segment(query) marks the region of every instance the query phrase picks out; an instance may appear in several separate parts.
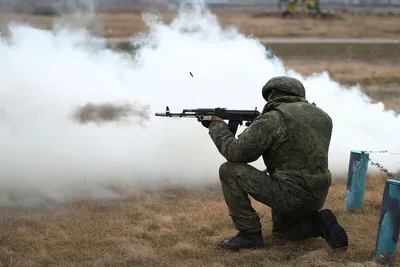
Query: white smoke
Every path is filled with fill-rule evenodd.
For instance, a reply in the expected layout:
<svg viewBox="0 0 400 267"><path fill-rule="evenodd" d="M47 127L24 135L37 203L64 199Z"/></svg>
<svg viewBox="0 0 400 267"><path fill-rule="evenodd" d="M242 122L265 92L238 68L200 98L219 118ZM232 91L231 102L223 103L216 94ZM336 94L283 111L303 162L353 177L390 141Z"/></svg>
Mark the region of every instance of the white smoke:
<svg viewBox="0 0 400 267"><path fill-rule="evenodd" d="M400 151L400 143L396 141L400 128L400 120L390 111L385 111L383 104L374 104L357 88L347 89L330 79L326 72L305 78L293 71L286 72L285 67L279 59L266 60L264 46L256 40L246 37L233 28L223 29L209 11L200 8L190 11L181 11L171 24L166 25L151 16L147 18L151 33L134 41L143 45L135 56L107 49L84 29L48 31L33 28L27 25L10 25L11 40L2 39L0 45L0 183L1 193L0 205L8 205L17 201L33 204L44 199L63 200L82 194L105 196L114 194L104 185L156 187L166 181L181 185L205 185L219 182L218 173L219 165L224 162L208 135L208 131L195 120L153 117L143 126L121 122L99 126L95 124L79 125L69 118L78 104L129 101L151 106L151 113L164 112L167 104L174 113L186 108L225 107L235 109L261 109L265 104L261 96L261 87L272 77L286 74L300 79L306 87L308 100L315 103L331 115L334 125L329 164L336 178L347 173L350 149ZM378 160L392 171L399 167L400 157L373 154L371 158ZM261 169L265 168L260 160L253 164Z"/></svg>

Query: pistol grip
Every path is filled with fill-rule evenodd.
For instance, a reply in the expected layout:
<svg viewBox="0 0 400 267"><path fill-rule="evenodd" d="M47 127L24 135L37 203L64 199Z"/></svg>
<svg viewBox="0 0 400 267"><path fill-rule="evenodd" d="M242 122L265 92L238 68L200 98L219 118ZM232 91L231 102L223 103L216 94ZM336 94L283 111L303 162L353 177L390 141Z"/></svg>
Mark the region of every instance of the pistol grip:
<svg viewBox="0 0 400 267"><path fill-rule="evenodd" d="M233 134L234 135L236 135L237 130L239 125L240 125L240 121L233 120L229 120L228 125L228 126L230 130Z"/></svg>

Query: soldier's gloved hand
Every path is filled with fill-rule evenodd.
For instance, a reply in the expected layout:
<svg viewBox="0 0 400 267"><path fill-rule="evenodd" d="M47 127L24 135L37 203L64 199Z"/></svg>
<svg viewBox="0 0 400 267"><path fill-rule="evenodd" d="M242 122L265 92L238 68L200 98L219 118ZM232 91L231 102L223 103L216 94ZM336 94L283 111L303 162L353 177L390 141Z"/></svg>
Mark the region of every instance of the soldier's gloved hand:
<svg viewBox="0 0 400 267"><path fill-rule="evenodd" d="M209 124L210 125L212 121L220 121L224 122L223 121L220 117L216 116L211 116L211 120L205 120L201 121L201 123L205 128L209 128Z"/></svg>

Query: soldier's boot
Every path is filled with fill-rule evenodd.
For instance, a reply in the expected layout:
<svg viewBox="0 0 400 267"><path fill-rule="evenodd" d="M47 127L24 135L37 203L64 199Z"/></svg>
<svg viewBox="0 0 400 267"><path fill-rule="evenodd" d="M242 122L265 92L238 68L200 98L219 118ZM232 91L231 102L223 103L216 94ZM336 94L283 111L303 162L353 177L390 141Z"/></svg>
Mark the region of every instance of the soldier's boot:
<svg viewBox="0 0 400 267"><path fill-rule="evenodd" d="M348 236L345 230L338 222L335 216L332 211L328 209L325 209L318 212L316 216L316 222L318 227L321 232L321 236L325 239L330 247L335 250L340 250L345 251L348 247Z"/></svg>
<svg viewBox="0 0 400 267"><path fill-rule="evenodd" d="M264 242L263 238L262 233L261 231L255 232L250 233L242 231L239 231L236 236L233 237L222 241L219 246L221 248L225 250L236 251L238 251L244 249L263 249L264 247Z"/></svg>

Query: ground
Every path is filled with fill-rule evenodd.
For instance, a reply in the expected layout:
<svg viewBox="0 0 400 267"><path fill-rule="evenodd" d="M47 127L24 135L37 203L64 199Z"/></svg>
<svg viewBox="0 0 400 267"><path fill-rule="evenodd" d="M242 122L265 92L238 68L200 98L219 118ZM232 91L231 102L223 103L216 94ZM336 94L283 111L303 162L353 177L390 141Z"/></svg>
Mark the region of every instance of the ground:
<svg viewBox="0 0 400 267"><path fill-rule="evenodd" d="M270 208L253 201L253 203L262 220L264 234L267 250L257 252L245 251L238 254L219 251L215 246L218 241L235 233L228 214L219 186L203 189L170 188L156 192L138 192L126 200L114 201L82 199L52 211L4 211L0 227L0 261L3 266L161 266L208 266L212 267L235 266L296 266L300 267L319 266L376 266L372 261L376 238L383 187L384 175L370 175L368 178L363 213L349 213L344 210L346 187L342 182L334 185L329 193L326 207L332 209L348 232L350 245L348 253L333 253L322 238L297 243L272 243L270 238L271 224Z"/></svg>
<svg viewBox="0 0 400 267"><path fill-rule="evenodd" d="M400 17L354 16L346 14L337 15L337 18L322 20L318 20L306 17L298 19L284 19L274 16L256 16L258 13L250 12L233 12L221 11L215 10L219 20L224 26L233 24L238 26L240 31L248 35L252 35L262 37L315 37L370 38L400 38ZM96 20L102 22L105 27L101 29L94 25L92 29L96 33L110 37L126 37L144 29L144 24L142 20L142 14L138 12L130 12L128 13L102 13L96 15ZM27 21L31 24L47 28L55 21L64 21L68 16L62 18L46 16L38 16L15 14L2 14L0 20L0 25L10 19ZM168 22L176 15L170 12L161 12L163 21ZM93 17L87 16L81 18L81 22Z"/></svg>
<svg viewBox="0 0 400 267"><path fill-rule="evenodd" d="M346 86L360 85L363 91L372 98L374 103L380 101L384 103L386 108L400 111L400 79L398 74L400 70L400 46L396 44L294 44L267 44L266 47L282 59L287 69L293 69L304 75L312 75L310 74L326 71L330 74L331 79L335 80Z"/></svg>
<svg viewBox="0 0 400 267"><path fill-rule="evenodd" d="M344 202L346 191L345 179L340 179L330 190L326 206L334 211L349 234L350 242L349 252L343 254L333 253L322 239L309 240L296 244L292 243L282 244L272 243L270 238L271 218L269 208L254 201L254 206L261 216L267 249L259 252L244 252L236 254L219 251L215 246L216 242L235 233L218 184L207 189L168 188L155 192L137 192L124 200L101 200L81 199L52 210L16 210L4 209L0 214L0 266L205 266L215 267L232 266L354 266L376 266L372 261L377 233L380 206L382 201L383 181L386 177L380 174L371 174L368 178L366 196L362 213L354 214L344 211ZM292 68L304 74L328 70L332 78L349 85L360 83L368 94L377 101L381 100L390 108L400 110L399 47L394 45L272 45L266 47L282 58L288 68ZM400 37L399 18L347 17L343 20L317 21L306 19L300 21L271 18L253 18L243 13L234 18L225 13L220 16L225 23L232 21L241 22L240 26L247 34L254 33L260 36L300 36L361 37ZM107 35L112 36L126 36L142 27L139 16L135 13L125 14L102 14L98 16L106 22ZM30 17L26 20L39 25L48 25L53 18ZM3 23L6 17L2 15Z"/></svg>

